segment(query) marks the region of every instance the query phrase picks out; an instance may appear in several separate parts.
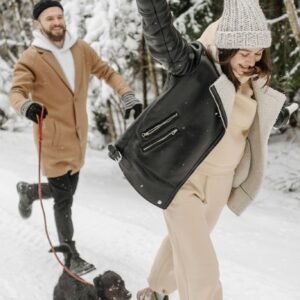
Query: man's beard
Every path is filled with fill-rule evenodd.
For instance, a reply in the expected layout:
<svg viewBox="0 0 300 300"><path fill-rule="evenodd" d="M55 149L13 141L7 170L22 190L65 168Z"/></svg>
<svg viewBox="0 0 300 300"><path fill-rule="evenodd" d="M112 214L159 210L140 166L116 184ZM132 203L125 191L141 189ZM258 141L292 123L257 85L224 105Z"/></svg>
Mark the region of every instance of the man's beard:
<svg viewBox="0 0 300 300"><path fill-rule="evenodd" d="M64 26L57 26L49 30L46 30L43 26L42 29L43 33L53 42L59 42L64 40L66 31L66 27ZM62 33L58 34L53 34L52 31L54 28L58 28L57 27L62 29Z"/></svg>

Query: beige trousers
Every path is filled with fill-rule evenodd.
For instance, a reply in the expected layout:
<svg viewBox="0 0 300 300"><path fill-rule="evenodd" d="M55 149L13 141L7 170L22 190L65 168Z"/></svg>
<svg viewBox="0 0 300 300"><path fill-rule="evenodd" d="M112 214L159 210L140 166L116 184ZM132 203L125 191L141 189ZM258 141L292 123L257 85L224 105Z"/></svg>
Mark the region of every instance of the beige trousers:
<svg viewBox="0 0 300 300"><path fill-rule="evenodd" d="M164 239L158 252L151 270L148 280L150 287L159 293L165 294L169 294L178 289L181 300L222 300L222 289L219 277L218 261L210 238L210 234L215 225L222 210L226 204L232 187L232 183L234 172L218 175L205 175L199 167L192 175L179 191L168 208L164 211L164 215L168 230L168 236Z"/></svg>

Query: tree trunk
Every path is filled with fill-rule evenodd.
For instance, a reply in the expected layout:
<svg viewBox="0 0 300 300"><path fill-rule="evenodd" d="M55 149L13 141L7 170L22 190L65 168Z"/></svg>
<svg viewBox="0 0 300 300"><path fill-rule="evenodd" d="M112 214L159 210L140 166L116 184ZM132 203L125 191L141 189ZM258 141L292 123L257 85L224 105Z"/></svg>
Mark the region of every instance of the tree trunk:
<svg viewBox="0 0 300 300"><path fill-rule="evenodd" d="M298 47L300 50L300 27L297 14L295 5L293 1L294 0L284 0L284 2L287 12L291 28L295 39Z"/></svg>
<svg viewBox="0 0 300 300"><path fill-rule="evenodd" d="M110 100L107 100L108 115L109 131L111 138L112 143L116 143L115 142L117 138L116 130L113 118L112 109Z"/></svg>
<svg viewBox="0 0 300 300"><path fill-rule="evenodd" d="M148 50L148 62L150 74L151 79L154 89L154 93L156 97L159 96L159 89L158 85L157 78L156 70L154 65L154 61Z"/></svg>

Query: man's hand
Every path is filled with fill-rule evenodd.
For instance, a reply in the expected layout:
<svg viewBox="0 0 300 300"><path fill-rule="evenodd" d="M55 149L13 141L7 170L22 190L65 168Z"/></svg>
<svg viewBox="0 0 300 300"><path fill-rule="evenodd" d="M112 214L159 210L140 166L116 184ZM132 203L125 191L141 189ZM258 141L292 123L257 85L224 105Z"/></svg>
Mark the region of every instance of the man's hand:
<svg viewBox="0 0 300 300"><path fill-rule="evenodd" d="M140 101L138 100L133 92L127 92L129 93L125 93L121 98L125 112L125 118L126 120L129 119L131 111L135 111L134 112L133 116L135 120L141 113L142 111L142 105Z"/></svg>
<svg viewBox="0 0 300 300"><path fill-rule="evenodd" d="M48 112L46 107L42 108L44 107L40 104L39 103L28 100L21 108L21 114L27 118L28 119L36 123L38 123L38 122L37 115L38 117L43 119L47 116ZM42 114L43 111L43 116Z"/></svg>

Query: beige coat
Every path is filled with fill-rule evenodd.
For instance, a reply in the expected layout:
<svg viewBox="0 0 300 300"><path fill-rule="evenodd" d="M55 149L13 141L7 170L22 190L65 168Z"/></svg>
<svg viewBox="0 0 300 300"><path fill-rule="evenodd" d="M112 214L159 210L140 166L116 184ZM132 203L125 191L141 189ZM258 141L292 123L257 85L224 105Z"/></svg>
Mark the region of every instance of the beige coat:
<svg viewBox="0 0 300 300"><path fill-rule="evenodd" d="M75 91L73 92L59 64L51 52L37 47L31 47L25 51L17 63L14 72L12 87L10 93L10 101L15 110L19 112L23 104L27 101L31 94L33 100L42 103L47 107L48 115L44 120L43 127L42 168L43 174L48 177L56 177L64 174L69 171L74 173L80 170L84 163L87 142L88 122L86 106L87 106L87 95L89 80L91 74L95 75L100 79L104 79L108 85L112 87L116 93L120 96L131 90L122 77L100 58L94 50L85 41L79 40L71 47L75 68ZM38 140L38 127L34 123L34 136L36 144Z"/></svg>
<svg viewBox="0 0 300 300"><path fill-rule="evenodd" d="M253 89L255 98L257 102L257 112L253 123L250 129L243 157L236 169L231 193L228 202L228 206L235 214L240 215L252 202L257 195L262 185L267 162L267 150L268 140L273 126L286 99L285 95L269 87L264 87L264 81L260 79L252 82ZM221 98L229 119L231 112L235 98L235 89L232 83L222 72L220 67L217 63L216 66L222 75L217 80L214 84ZM211 24L203 33L199 40L207 48L214 50L214 39L218 25L218 21Z"/></svg>

